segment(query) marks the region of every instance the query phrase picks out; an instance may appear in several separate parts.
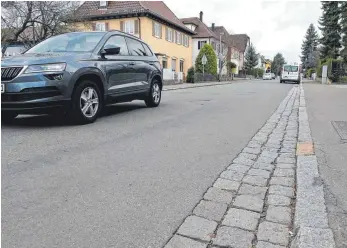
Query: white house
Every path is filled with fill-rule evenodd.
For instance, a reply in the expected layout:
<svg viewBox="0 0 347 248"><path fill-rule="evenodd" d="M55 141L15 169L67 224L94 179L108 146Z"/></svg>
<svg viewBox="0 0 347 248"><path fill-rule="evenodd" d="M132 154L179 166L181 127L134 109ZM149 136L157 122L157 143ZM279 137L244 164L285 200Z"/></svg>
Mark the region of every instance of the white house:
<svg viewBox="0 0 347 248"><path fill-rule="evenodd" d="M199 18L195 17L185 18L180 19L185 25L188 28L195 32L196 34L192 36L192 60L195 65L195 61L199 53L201 48L206 44L210 44L214 49L216 53L217 57L217 63L218 73L219 71L219 49L221 38L221 36L216 35L216 33L211 30L203 21L203 13L204 12L200 11L199 16ZM222 48L221 52L223 53L227 51L227 47L226 47L224 42L222 42ZM224 70L222 72L226 73Z"/></svg>

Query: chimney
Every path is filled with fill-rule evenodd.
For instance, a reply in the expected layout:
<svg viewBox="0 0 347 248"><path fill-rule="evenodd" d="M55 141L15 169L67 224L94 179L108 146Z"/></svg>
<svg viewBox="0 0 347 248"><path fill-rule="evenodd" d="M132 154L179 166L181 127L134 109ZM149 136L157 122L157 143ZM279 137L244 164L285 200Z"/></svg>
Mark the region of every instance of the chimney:
<svg viewBox="0 0 347 248"><path fill-rule="evenodd" d="M212 31L214 31L215 27L215 23L212 23Z"/></svg>
<svg viewBox="0 0 347 248"><path fill-rule="evenodd" d="M203 13L204 12L200 11L199 16L200 21L203 22Z"/></svg>

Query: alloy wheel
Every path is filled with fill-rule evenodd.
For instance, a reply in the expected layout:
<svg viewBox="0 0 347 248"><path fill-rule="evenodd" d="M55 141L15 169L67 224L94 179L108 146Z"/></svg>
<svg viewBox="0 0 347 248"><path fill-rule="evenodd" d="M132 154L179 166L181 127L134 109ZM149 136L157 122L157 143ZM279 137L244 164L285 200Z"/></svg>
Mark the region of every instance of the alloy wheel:
<svg viewBox="0 0 347 248"><path fill-rule="evenodd" d="M80 108L82 113L85 117L90 118L94 117L97 112L99 108L99 100L97 92L94 88L90 87L86 87L82 92L80 98Z"/></svg>
<svg viewBox="0 0 347 248"><path fill-rule="evenodd" d="M152 91L152 95L154 103L157 104L159 103L161 97L161 93L159 85L156 83L154 83L152 87L153 87Z"/></svg>

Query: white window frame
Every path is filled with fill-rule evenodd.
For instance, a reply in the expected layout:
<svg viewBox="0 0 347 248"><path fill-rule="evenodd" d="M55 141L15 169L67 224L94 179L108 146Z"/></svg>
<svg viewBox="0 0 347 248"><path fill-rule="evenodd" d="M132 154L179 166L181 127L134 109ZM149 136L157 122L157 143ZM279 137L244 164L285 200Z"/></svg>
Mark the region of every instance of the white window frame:
<svg viewBox="0 0 347 248"><path fill-rule="evenodd" d="M106 23L102 22L98 22L94 25L96 25L95 28L96 31L106 31Z"/></svg>
<svg viewBox="0 0 347 248"><path fill-rule="evenodd" d="M171 61L171 70L175 72L177 71L177 58L172 58ZM175 63L172 62L175 61Z"/></svg>
<svg viewBox="0 0 347 248"><path fill-rule="evenodd" d="M173 42L174 38L173 40L173 33L174 33L172 29L170 28L168 28L168 40L169 42Z"/></svg>
<svg viewBox="0 0 347 248"><path fill-rule="evenodd" d="M127 20L129 21L124 21L124 32L130 34L135 35L135 21L133 20Z"/></svg>
<svg viewBox="0 0 347 248"><path fill-rule="evenodd" d="M181 39L182 34L179 32L177 32L177 44L181 45L181 41L182 37Z"/></svg>
<svg viewBox="0 0 347 248"><path fill-rule="evenodd" d="M158 38L160 38L160 31L161 25L159 23L155 22L154 23L154 36Z"/></svg>
<svg viewBox="0 0 347 248"><path fill-rule="evenodd" d="M107 7L107 1L100 1L99 4L100 7Z"/></svg>
<svg viewBox="0 0 347 248"><path fill-rule="evenodd" d="M189 45L189 37L186 35L184 35L184 41L183 39L184 43L184 46L188 47Z"/></svg>

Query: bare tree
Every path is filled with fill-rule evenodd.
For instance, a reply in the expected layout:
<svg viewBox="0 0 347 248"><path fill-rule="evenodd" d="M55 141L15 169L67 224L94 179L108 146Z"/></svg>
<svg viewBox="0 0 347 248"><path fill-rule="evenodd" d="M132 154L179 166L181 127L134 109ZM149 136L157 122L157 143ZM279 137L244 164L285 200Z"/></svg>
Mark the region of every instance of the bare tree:
<svg viewBox="0 0 347 248"><path fill-rule="evenodd" d="M1 3L1 17L2 23L1 27L2 31L1 41L4 42L11 40L12 41L20 41L25 44L32 45L54 35L73 31L77 30L77 23L80 21L74 13L80 5L80 2L72 1L5 1Z"/></svg>

